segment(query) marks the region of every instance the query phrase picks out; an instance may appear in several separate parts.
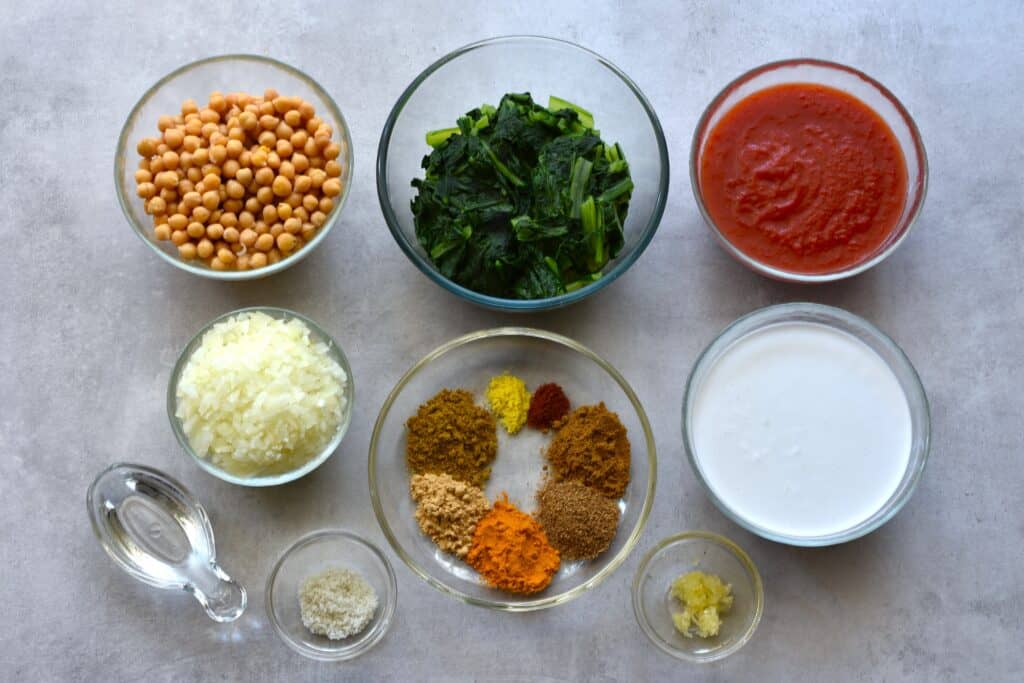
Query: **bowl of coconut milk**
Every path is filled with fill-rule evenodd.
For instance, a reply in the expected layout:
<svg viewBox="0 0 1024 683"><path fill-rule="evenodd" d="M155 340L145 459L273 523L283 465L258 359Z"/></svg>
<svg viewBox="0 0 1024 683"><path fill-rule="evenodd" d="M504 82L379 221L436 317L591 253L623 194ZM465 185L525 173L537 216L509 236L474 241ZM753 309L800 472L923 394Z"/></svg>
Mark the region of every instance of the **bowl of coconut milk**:
<svg viewBox="0 0 1024 683"><path fill-rule="evenodd" d="M838 308L806 303L795 303L762 308L732 323L702 353L691 372L683 402L683 439L689 461L713 502L736 523L766 539L798 546L823 546L841 543L866 535L892 518L912 495L926 463L930 438L929 405L917 372L898 345L866 320Z"/></svg>

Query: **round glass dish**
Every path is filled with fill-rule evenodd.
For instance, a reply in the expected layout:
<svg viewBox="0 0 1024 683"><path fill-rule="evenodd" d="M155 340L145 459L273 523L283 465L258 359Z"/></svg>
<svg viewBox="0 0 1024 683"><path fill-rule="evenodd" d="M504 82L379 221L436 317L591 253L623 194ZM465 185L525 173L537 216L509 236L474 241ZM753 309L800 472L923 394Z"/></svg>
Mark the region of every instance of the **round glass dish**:
<svg viewBox="0 0 1024 683"><path fill-rule="evenodd" d="M344 661L363 655L382 639L391 625L397 600L397 583L391 564L383 553L374 545L356 534L341 529L328 529L308 533L281 554L268 576L265 594L265 601L268 618L278 636L294 651L308 658L324 661ZM361 574L377 593L378 605L373 618L363 631L346 639L334 640L311 633L302 622L299 595L301 585L307 578L331 568L346 568Z"/></svg>
<svg viewBox="0 0 1024 683"><path fill-rule="evenodd" d="M351 420L354 400L354 381L351 369L343 351L330 335L311 319L290 310L272 307L251 307L231 311L211 321L194 336L181 352L172 371L168 386L166 401L168 417L173 431L180 445L200 467L222 480L235 484L254 487L274 486L295 480L311 472L322 464L337 450L347 431ZM341 366L347 377L344 393L346 405L336 434L320 453L296 469L287 472L262 476L241 476L227 472L207 459L198 455L191 447L180 420L176 417L177 407L177 386L184 368L195 349L201 344L203 336L215 325L236 315L248 312L259 312L283 320L298 319L308 327L313 338L326 344L333 359Z"/></svg>
<svg viewBox="0 0 1024 683"><path fill-rule="evenodd" d="M857 275L879 263L895 250L909 233L922 208L927 188L928 168L925 149L915 122L897 98L881 84L860 71L840 64L814 59L793 59L766 64L747 72L730 83L711 101L698 122L691 145L690 166L691 183L697 204L706 224L726 251L738 261L754 271L779 280L806 283L829 282ZM752 94L773 86L788 83L805 83L823 85L843 91L855 97L875 111L889 126L896 138L903 153L907 170L907 191L902 214L886 242L873 254L848 268L820 274L797 273L777 268L753 258L732 244L714 222L705 204L699 176L708 137L722 117L738 103Z"/></svg>
<svg viewBox="0 0 1024 683"><path fill-rule="evenodd" d="M132 109L121 131L115 155L114 178L117 195L123 213L140 239L165 262L190 273L207 278L232 281L262 278L288 268L308 256L326 237L338 220L348 197L352 176L352 144L347 124L336 103L318 83L298 69L272 59L256 55L233 54L211 57L182 66L156 82ZM212 91L239 91L262 94L266 88L274 88L284 95L301 97L315 107L317 116L333 126L335 140L342 149L338 159L341 168L342 192L336 199L334 208L313 240L292 255L264 268L242 271L216 271L201 264L183 261L172 244L155 239L151 215L145 214L143 201L136 195L134 173L140 158L135 149L139 138L157 135L157 118L162 115L179 113L183 100L190 98L203 103Z"/></svg>
<svg viewBox="0 0 1024 683"><path fill-rule="evenodd" d="M751 558L733 542L720 535L703 531L690 531L666 538L649 551L640 562L632 586L632 600L635 616L643 632L659 649L679 659L701 663L716 661L733 654L751 639L761 619L764 599L762 580ZM730 610L723 614L719 635L711 638L685 637L675 628L672 618L673 612L681 612L683 607L671 594L671 584L677 577L691 571L699 571L716 575L731 586L734 601Z"/></svg>
<svg viewBox="0 0 1024 683"><path fill-rule="evenodd" d="M930 442L930 418L928 401L916 370L899 346L890 338L869 322L842 309L810 303L793 303L767 307L753 312L737 320L723 330L698 358L690 374L685 391L682 410L682 427L684 448L694 473L713 503L729 518L744 528L766 539L795 546L827 546L846 542L860 537L876 529L893 517L913 494L927 461ZM706 478L694 442L692 427L695 397L704 378L720 357L735 343L746 336L770 326L795 322L812 323L825 326L854 337L877 353L893 373L905 395L911 418L911 443L907 467L896 489L876 512L856 525L842 531L826 535L798 536L777 532L761 526L737 513L716 494Z"/></svg>
<svg viewBox="0 0 1024 683"><path fill-rule="evenodd" d="M654 495L656 475L655 441L645 413L633 390L608 362L573 340L547 332L525 328L500 328L467 334L435 349L411 368L401 379L385 401L373 430L369 452L369 483L372 503L382 530L398 555L419 577L438 590L470 604L506 611L528 611L546 608L573 600L608 577L623 561L636 544L648 516ZM561 384L574 407L602 401L621 418L631 441L631 480L619 505L621 514L618 532L608 550L590 562L564 562L547 590L534 595L518 595L489 588L468 565L441 551L420 530L414 516L415 506L409 492L410 475L406 462L406 421L424 403L444 388L464 387L481 398L491 377L507 372L519 376L532 389L547 381ZM506 491L511 501L526 511L533 509L534 495L544 476L544 447L552 436L527 428L511 437L498 425L498 453L485 491L491 501Z"/></svg>
<svg viewBox="0 0 1024 683"><path fill-rule="evenodd" d="M669 184L669 158L661 124L645 96L627 75L599 55L570 42L538 36L506 36L473 43L444 56L421 73L401 95L388 117L380 140L377 161L377 189L382 211L394 238L411 261L430 279L463 299L488 308L512 311L550 310L577 302L603 288L624 273L638 258L653 237L665 208ZM605 266L603 277L591 284L561 296L531 300L504 299L479 293L450 281L438 271L417 240L410 204L415 195L411 180L422 175L421 161L430 151L423 136L430 130L452 126L458 116L487 102L495 105L506 92L529 92L541 103L551 94L590 109L605 141L619 142L630 165L634 188L624 229L626 242L617 257ZM615 103L603 109L603 103Z"/></svg>

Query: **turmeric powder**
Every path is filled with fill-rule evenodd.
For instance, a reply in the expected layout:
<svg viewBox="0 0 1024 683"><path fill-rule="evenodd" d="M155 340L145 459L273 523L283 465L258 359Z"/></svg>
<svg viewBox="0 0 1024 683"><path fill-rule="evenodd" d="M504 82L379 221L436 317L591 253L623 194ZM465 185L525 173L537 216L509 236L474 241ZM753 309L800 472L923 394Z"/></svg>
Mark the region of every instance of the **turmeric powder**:
<svg viewBox="0 0 1024 683"><path fill-rule="evenodd" d="M477 524L471 546L466 558L467 563L476 570L487 583L496 588L518 593L529 594L541 591L549 585L560 566L560 557L558 552L550 543L540 524L531 516L519 510L508 501L507 493L500 500L496 500L490 512Z"/></svg>
<svg viewBox="0 0 1024 683"><path fill-rule="evenodd" d="M502 374L491 379L486 391L486 396L491 408L509 434L516 434L527 421L528 412L531 400L531 396L522 380L515 376L508 374Z"/></svg>

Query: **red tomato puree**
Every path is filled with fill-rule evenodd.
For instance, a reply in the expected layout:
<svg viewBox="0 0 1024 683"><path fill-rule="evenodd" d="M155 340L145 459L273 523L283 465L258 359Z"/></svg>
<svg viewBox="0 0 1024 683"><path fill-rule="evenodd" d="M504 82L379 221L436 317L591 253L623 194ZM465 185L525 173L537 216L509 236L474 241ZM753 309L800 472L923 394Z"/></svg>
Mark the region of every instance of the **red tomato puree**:
<svg viewBox="0 0 1024 683"><path fill-rule="evenodd" d="M858 99L839 90L814 84L783 84L759 91L740 101L719 120L706 141L700 171L700 184L707 211L728 241L751 258L781 270L806 274L820 274L842 270L868 259L885 247L902 214L908 181L906 163L895 136L882 118Z"/></svg>

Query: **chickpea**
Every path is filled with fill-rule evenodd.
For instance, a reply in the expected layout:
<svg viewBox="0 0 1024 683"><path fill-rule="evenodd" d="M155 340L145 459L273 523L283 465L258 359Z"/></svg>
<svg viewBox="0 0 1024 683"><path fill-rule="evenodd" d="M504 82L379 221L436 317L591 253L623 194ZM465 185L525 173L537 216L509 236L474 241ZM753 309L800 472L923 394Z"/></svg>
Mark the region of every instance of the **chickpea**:
<svg viewBox="0 0 1024 683"><path fill-rule="evenodd" d="M270 227L265 221L259 220L255 222L253 229L260 235L269 233Z"/></svg>
<svg viewBox="0 0 1024 683"><path fill-rule="evenodd" d="M204 206L200 205L193 208L192 213L193 219L201 223L206 223L210 220L211 211Z"/></svg>
<svg viewBox="0 0 1024 683"><path fill-rule="evenodd" d="M278 169L282 162L281 157L274 151L270 151L268 154L268 158L267 165L272 169Z"/></svg>
<svg viewBox="0 0 1024 683"><path fill-rule="evenodd" d="M278 139L289 139L294 133L294 129L285 122L281 121L274 130L275 134Z"/></svg>
<svg viewBox="0 0 1024 683"><path fill-rule="evenodd" d="M189 222L187 218L183 213L174 213L168 217L168 224L172 230L185 230Z"/></svg>
<svg viewBox="0 0 1024 683"><path fill-rule="evenodd" d="M284 201L294 208L293 210L302 206L303 195L296 192L294 192Z"/></svg>
<svg viewBox="0 0 1024 683"><path fill-rule="evenodd" d="M259 187L256 197L260 204L263 205L271 204L274 199L274 193L271 187L267 186Z"/></svg>
<svg viewBox="0 0 1024 683"><path fill-rule="evenodd" d="M305 128L306 130L312 137L323 123L322 118L314 116L307 120Z"/></svg>
<svg viewBox="0 0 1024 683"><path fill-rule="evenodd" d="M255 248L261 252L267 252L271 250L275 243L274 237L268 233L259 235L255 242Z"/></svg>
<svg viewBox="0 0 1024 683"><path fill-rule="evenodd" d="M256 183L262 186L270 185L274 179L274 175L273 170L268 167L264 166L255 173L255 179Z"/></svg>
<svg viewBox="0 0 1024 683"><path fill-rule="evenodd" d="M192 159L194 164L199 167L206 165L210 159L210 149L203 147L194 151Z"/></svg>
<svg viewBox="0 0 1024 683"><path fill-rule="evenodd" d="M298 130L291 136L290 141L294 149L302 149L308 140L308 133L303 129Z"/></svg>
<svg viewBox="0 0 1024 683"><path fill-rule="evenodd" d="M156 149L158 145L158 141L153 138L142 138L137 145L137 151L141 157L151 157L156 153Z"/></svg>
<svg viewBox="0 0 1024 683"><path fill-rule="evenodd" d="M238 158L238 162L240 167L241 168L251 167L251 158L252 154L250 150L244 149Z"/></svg>
<svg viewBox="0 0 1024 683"><path fill-rule="evenodd" d="M281 251L282 253L287 254L293 251L296 246L296 239L294 235L285 231L277 237L276 242L277 246Z"/></svg>
<svg viewBox="0 0 1024 683"><path fill-rule="evenodd" d="M281 261L282 255L280 251L276 248L270 250L267 254L268 262L270 264L275 264Z"/></svg>
<svg viewBox="0 0 1024 683"><path fill-rule="evenodd" d="M165 131L163 137L164 141L170 149L176 149L182 145L184 139L184 135L183 131L176 128L170 128Z"/></svg>
<svg viewBox="0 0 1024 683"><path fill-rule="evenodd" d="M308 175L311 179L313 189L320 189L328 177L325 171L321 169L312 169Z"/></svg>
<svg viewBox="0 0 1024 683"><path fill-rule="evenodd" d="M340 146L336 143L332 142L323 147L323 156L329 160L333 160L337 158L340 154Z"/></svg>
<svg viewBox="0 0 1024 683"><path fill-rule="evenodd" d="M159 173L165 170L163 162L162 157L158 156L150 160L149 169L150 171L155 174Z"/></svg>
<svg viewBox="0 0 1024 683"><path fill-rule="evenodd" d="M184 128L186 135L194 137L198 140L202 133L202 124L197 115L189 120L186 121Z"/></svg>
<svg viewBox="0 0 1024 683"><path fill-rule="evenodd" d="M155 178L155 186L164 189L168 189L177 187L179 180L176 172L172 171L160 171Z"/></svg>
<svg viewBox="0 0 1024 683"><path fill-rule="evenodd" d="M281 202L276 207L277 211L277 215L280 219L285 220L291 217L294 209L291 205L285 202Z"/></svg>
<svg viewBox="0 0 1024 683"><path fill-rule="evenodd" d="M258 127L258 118L252 111L243 111L239 116L239 123L244 130L251 132Z"/></svg>
<svg viewBox="0 0 1024 683"><path fill-rule="evenodd" d="M253 171L249 168L240 168L235 174L235 180L243 186L243 188L251 183L254 177Z"/></svg>
<svg viewBox="0 0 1024 683"><path fill-rule="evenodd" d="M157 145L156 154L162 156L165 152L169 150L170 148L164 141Z"/></svg>
<svg viewBox="0 0 1024 683"><path fill-rule="evenodd" d="M259 118L259 124L262 129L267 131L271 131L275 129L280 121L277 117L266 114Z"/></svg>
<svg viewBox="0 0 1024 683"><path fill-rule="evenodd" d="M219 193L213 190L209 190L202 195L202 205L211 212L219 206L220 202L220 198Z"/></svg>
<svg viewBox="0 0 1024 683"><path fill-rule="evenodd" d="M286 159L292 156L293 152L293 146L289 140L279 135L276 143L275 150L281 159Z"/></svg>
<svg viewBox="0 0 1024 683"><path fill-rule="evenodd" d="M146 207L147 212L154 215L163 215L166 211L166 202L161 196L155 196L148 200Z"/></svg>
<svg viewBox="0 0 1024 683"><path fill-rule="evenodd" d="M223 237L224 229L220 223L214 223L206 226L206 235L210 240L217 241Z"/></svg>
<svg viewBox="0 0 1024 683"><path fill-rule="evenodd" d="M203 176L201 168L194 166L188 169L186 173L186 177L190 182L195 183L200 183Z"/></svg>
<svg viewBox="0 0 1024 683"><path fill-rule="evenodd" d="M223 211L219 209L214 211L210 213L209 223L216 223L220 222L220 219L222 215Z"/></svg>
<svg viewBox="0 0 1024 683"><path fill-rule="evenodd" d="M310 158L310 164L311 168L324 169L328 161L321 156L315 155ZM315 143L313 143L314 148L315 147Z"/></svg>
<svg viewBox="0 0 1024 683"><path fill-rule="evenodd" d="M181 110L181 114L186 115L199 112L198 106L195 101L191 98L185 100L182 105Z"/></svg>
<svg viewBox="0 0 1024 683"><path fill-rule="evenodd" d="M197 254L197 250L196 245L190 242L186 242L178 246L178 249L180 257L185 260L192 260L196 258Z"/></svg>
<svg viewBox="0 0 1024 683"><path fill-rule="evenodd" d="M334 202L332 198L328 196L320 198L319 207L320 211L325 214L329 214L333 210L334 206Z"/></svg>
<svg viewBox="0 0 1024 683"><path fill-rule="evenodd" d="M283 223L278 222L271 225L269 230L269 234L276 239L280 235L284 233Z"/></svg>
<svg viewBox="0 0 1024 683"><path fill-rule="evenodd" d="M302 118L300 113L296 108L283 113L284 122L294 129L294 128L300 126Z"/></svg>
<svg viewBox="0 0 1024 683"><path fill-rule="evenodd" d="M210 258L213 253L213 243L205 237L203 237L196 246L196 250L199 258L204 259Z"/></svg>
<svg viewBox="0 0 1024 683"><path fill-rule="evenodd" d="M293 210L293 215L303 221L307 222L309 218L309 213L304 207L300 206Z"/></svg>
<svg viewBox="0 0 1024 683"><path fill-rule="evenodd" d="M219 130L212 133L209 138L209 142L210 146L226 146L228 139L226 135Z"/></svg>
<svg viewBox="0 0 1024 683"><path fill-rule="evenodd" d="M154 184L150 182L143 182L138 185L136 190L139 197L146 199L153 197L156 193L156 188Z"/></svg>
<svg viewBox="0 0 1024 683"><path fill-rule="evenodd" d="M307 211L312 212L317 210L319 205L319 200L316 195L312 194L308 194L303 197L302 203L302 207L306 209Z"/></svg>
<svg viewBox="0 0 1024 683"><path fill-rule="evenodd" d="M289 179L289 180L293 180L296 174L295 166L289 161L282 161L278 170L279 175Z"/></svg>
<svg viewBox="0 0 1024 683"><path fill-rule="evenodd" d="M175 127L174 126L175 121L173 116L166 115L158 116L158 120L157 127L161 132L165 131L169 128Z"/></svg>
<svg viewBox="0 0 1024 683"><path fill-rule="evenodd" d="M243 230L252 228L255 224L255 220L253 214L248 211L242 211L238 217L238 226L242 228Z"/></svg>
<svg viewBox="0 0 1024 683"><path fill-rule="evenodd" d="M329 197L334 197L340 195L342 188L341 181L337 178L333 177L323 183L322 190L325 195Z"/></svg>
<svg viewBox="0 0 1024 683"><path fill-rule="evenodd" d="M224 212L219 218L218 220L225 228L234 227L238 226L238 218L234 212Z"/></svg>
<svg viewBox="0 0 1024 683"><path fill-rule="evenodd" d="M206 232L206 227L200 222L196 221L189 223L186 229L187 234L190 238L197 239L201 238Z"/></svg>
<svg viewBox="0 0 1024 683"><path fill-rule="evenodd" d="M224 162L227 157L227 149L222 145L215 145L210 147L210 160L215 164L220 164Z"/></svg>
<svg viewBox="0 0 1024 683"><path fill-rule="evenodd" d="M236 180L229 180L226 187L227 195L233 199L241 199L245 193L245 189L243 185Z"/></svg>
<svg viewBox="0 0 1024 683"><path fill-rule="evenodd" d="M326 220L325 214L319 211L316 211L311 214L310 218L310 222L318 228L322 227Z"/></svg>
<svg viewBox="0 0 1024 683"><path fill-rule="evenodd" d="M172 231L169 225L165 223L156 226L154 230L154 234L157 240L164 241L170 240Z"/></svg>
<svg viewBox="0 0 1024 683"><path fill-rule="evenodd" d="M308 120L314 118L315 114L315 110L312 104L304 101L299 104L298 110L301 114L302 118Z"/></svg>
<svg viewBox="0 0 1024 683"><path fill-rule="evenodd" d="M293 185L294 190L299 193L304 194L308 193L312 187L312 181L310 177L306 175L298 175L295 179Z"/></svg>
<svg viewBox="0 0 1024 683"><path fill-rule="evenodd" d="M192 166L192 153L186 150L180 154L180 170L186 170ZM186 142L182 145L187 144L188 139L186 136Z"/></svg>
<svg viewBox="0 0 1024 683"><path fill-rule="evenodd" d="M223 232L223 239L230 244L236 243L239 241L240 235L239 231L235 228L225 228Z"/></svg>
<svg viewBox="0 0 1024 683"><path fill-rule="evenodd" d="M171 235L171 241L175 246L179 246L184 243L188 241L188 235L183 231L173 231Z"/></svg>
<svg viewBox="0 0 1024 683"><path fill-rule="evenodd" d="M267 258L266 254L259 252L250 254L249 264L251 268L255 269L265 267L267 264Z"/></svg>
<svg viewBox="0 0 1024 683"><path fill-rule="evenodd" d="M304 223L302 229L301 234L303 239L308 242L314 238L317 232L317 228L310 223Z"/></svg>
<svg viewBox="0 0 1024 683"><path fill-rule="evenodd" d="M247 248L253 247L259 235L253 229L244 229L239 234L239 242Z"/></svg>
<svg viewBox="0 0 1024 683"><path fill-rule="evenodd" d="M236 258L235 254L228 248L221 247L217 252L217 259L223 262L227 265L231 265L235 262Z"/></svg>
<svg viewBox="0 0 1024 683"><path fill-rule="evenodd" d="M262 209L262 203L254 196L247 199L245 205L245 210L255 215L260 213Z"/></svg>
<svg viewBox="0 0 1024 683"><path fill-rule="evenodd" d="M330 160L325 163L324 169L328 176L334 178L340 177L341 173L341 167L336 160Z"/></svg>
<svg viewBox="0 0 1024 683"><path fill-rule="evenodd" d="M280 197L288 196L292 190L292 183L287 177L279 175L273 181L272 187L274 194Z"/></svg>
<svg viewBox="0 0 1024 683"><path fill-rule="evenodd" d="M152 174L149 170L143 169L138 169L135 173L135 179L138 184L144 183L151 182L153 178Z"/></svg>
<svg viewBox="0 0 1024 683"><path fill-rule="evenodd" d="M225 178L234 178L240 168L239 162L235 159L230 158L222 165L222 172Z"/></svg>
<svg viewBox="0 0 1024 683"><path fill-rule="evenodd" d="M238 139L228 139L225 146L227 156L234 159L238 157L243 150L243 145Z"/></svg>
<svg viewBox="0 0 1024 683"><path fill-rule="evenodd" d="M220 120L220 115L212 109L207 108L200 110L199 115L200 120L204 123L212 123L217 124Z"/></svg>
<svg viewBox="0 0 1024 683"><path fill-rule="evenodd" d="M268 157L268 153L264 148L260 148L253 151L251 155L251 166L257 169L263 168L267 165Z"/></svg>
<svg viewBox="0 0 1024 683"><path fill-rule="evenodd" d="M219 271L223 271L227 269L227 264L226 264L218 258L213 258L209 264L212 269Z"/></svg>
<svg viewBox="0 0 1024 683"><path fill-rule="evenodd" d="M269 204L271 205L264 206L262 212L262 217L265 222L270 223L275 222L278 218L278 213L275 205Z"/></svg>
<svg viewBox="0 0 1024 683"><path fill-rule="evenodd" d="M292 155L290 160L297 173L303 173L309 169L309 159L304 154L298 153Z"/></svg>
<svg viewBox="0 0 1024 683"><path fill-rule="evenodd" d="M289 233L294 235L300 233L302 226L302 221L297 218L294 217L286 219L284 223L284 228L285 232Z"/></svg>
<svg viewBox="0 0 1024 683"><path fill-rule="evenodd" d="M273 88L266 88L263 94L263 99L269 103L280 96L277 90Z"/></svg>
<svg viewBox="0 0 1024 683"><path fill-rule="evenodd" d="M310 160L311 165L313 165L313 159L319 156L319 148L313 138L307 138L303 146L303 152Z"/></svg>
<svg viewBox="0 0 1024 683"><path fill-rule="evenodd" d="M264 131L259 134L257 140L260 146L270 149L276 145L276 137L272 131Z"/></svg>
<svg viewBox="0 0 1024 683"><path fill-rule="evenodd" d="M225 112L228 108L228 104L223 96L219 93L212 93L209 102L209 107L213 110L219 113Z"/></svg>
<svg viewBox="0 0 1024 683"><path fill-rule="evenodd" d="M248 254L243 252L237 253L236 268L238 270L249 270L249 262L250 258Z"/></svg>

